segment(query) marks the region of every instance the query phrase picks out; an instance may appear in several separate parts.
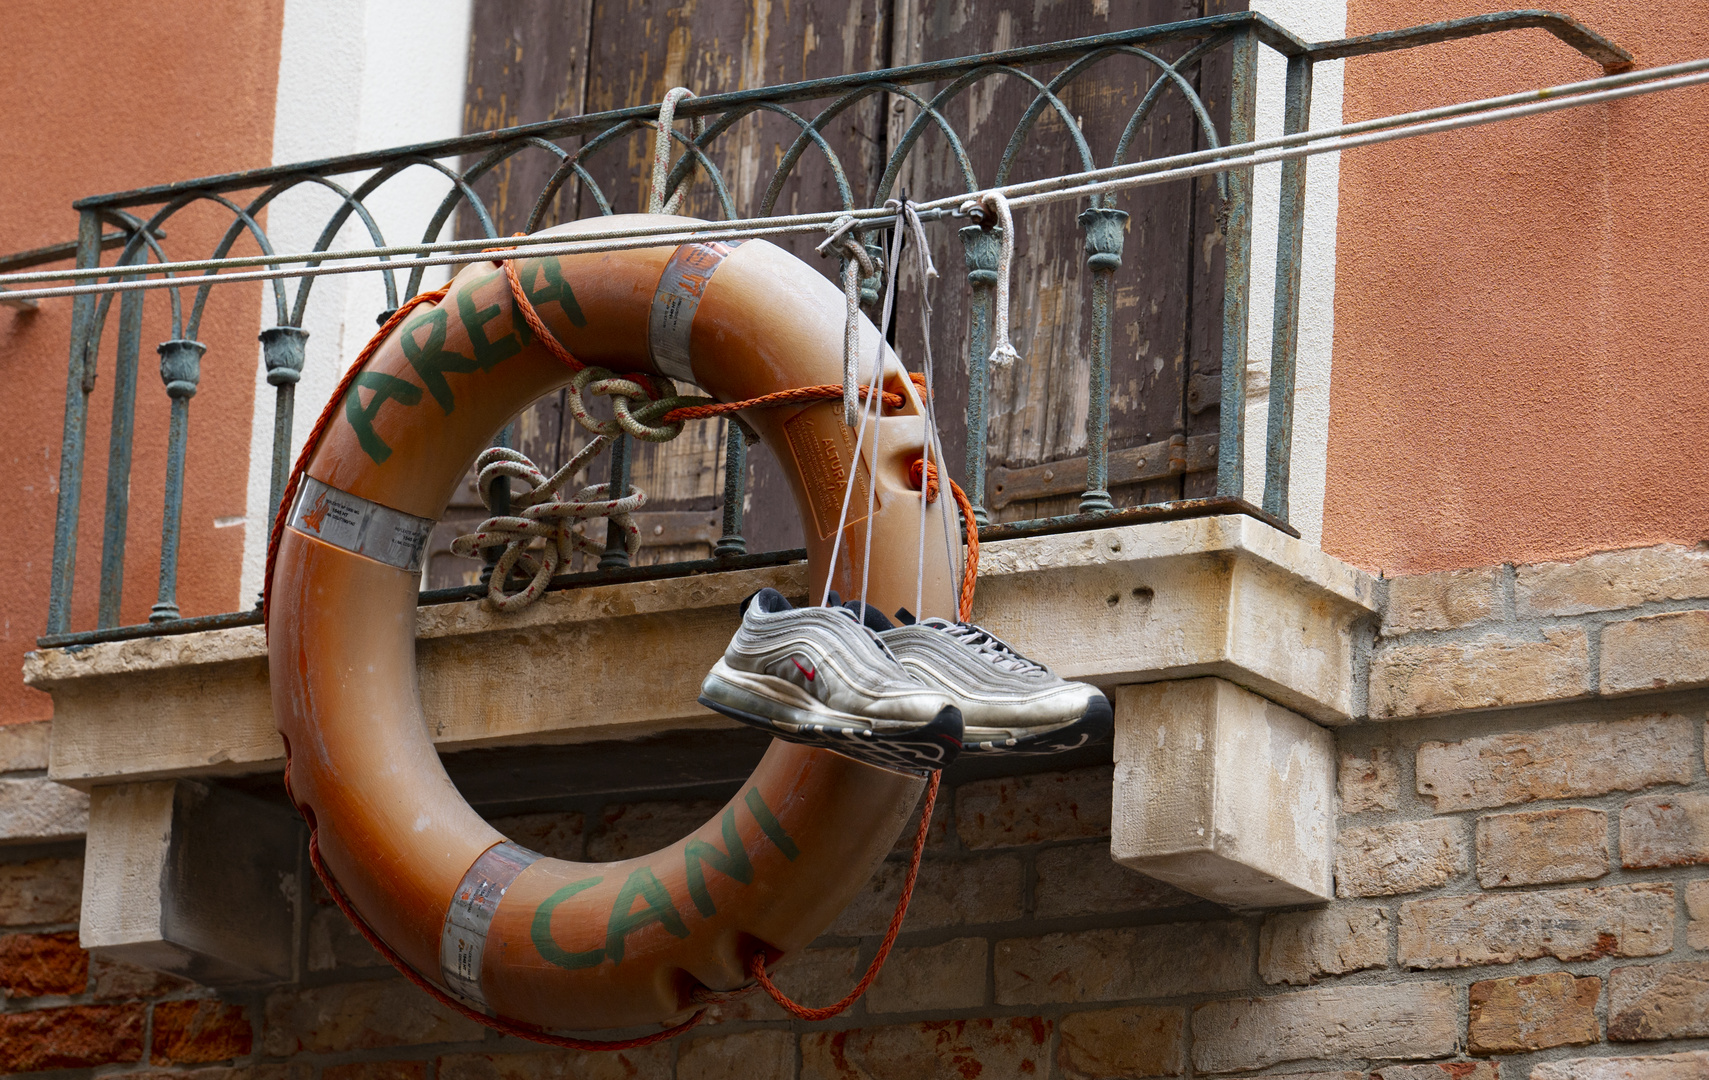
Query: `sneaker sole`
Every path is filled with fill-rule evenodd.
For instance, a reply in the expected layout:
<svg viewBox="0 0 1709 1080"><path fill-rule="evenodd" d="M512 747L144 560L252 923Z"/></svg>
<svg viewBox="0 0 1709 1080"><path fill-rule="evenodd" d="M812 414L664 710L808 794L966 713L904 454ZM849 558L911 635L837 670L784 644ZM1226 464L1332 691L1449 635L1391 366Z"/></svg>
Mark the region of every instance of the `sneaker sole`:
<svg viewBox="0 0 1709 1080"><path fill-rule="evenodd" d="M1019 736L981 737L976 729L964 732L962 753L971 755L999 753L1024 756L1043 756L1071 751L1107 739L1113 729L1113 709L1107 697L1100 694L1091 699L1085 711L1079 718L1045 731Z"/></svg>
<svg viewBox="0 0 1709 1080"><path fill-rule="evenodd" d="M707 677L698 700L703 706L789 742L833 751L868 765L911 774L942 769L951 763L962 749L960 710L948 704L929 722L914 730L889 733L874 732L863 719L830 710L814 711L730 682L713 673Z"/></svg>

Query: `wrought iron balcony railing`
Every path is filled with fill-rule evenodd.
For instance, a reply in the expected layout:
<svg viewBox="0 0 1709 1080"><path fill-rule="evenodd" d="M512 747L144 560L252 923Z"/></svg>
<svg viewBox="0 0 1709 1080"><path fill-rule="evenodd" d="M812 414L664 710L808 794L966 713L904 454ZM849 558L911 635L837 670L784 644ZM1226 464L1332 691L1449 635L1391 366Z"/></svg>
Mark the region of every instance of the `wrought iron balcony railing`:
<svg viewBox="0 0 1709 1080"><path fill-rule="evenodd" d="M679 149L666 192L695 181L709 209L728 221L770 215L782 204L836 212L880 206L906 183L916 201L1005 186L1027 171L1081 172L1164 155L1144 154L1147 126L1167 109L1197 131L1184 145L1204 150L1253 142L1260 49L1285 57L1284 135L1307 128L1315 63L1509 29L1543 27L1610 71L1629 64L1629 54L1571 20L1546 12L1510 12L1361 38L1310 45L1257 13L1226 15L901 68L683 100L676 109L694 133L670 132ZM177 599L179 526L184 493L188 420L206 346L200 338L208 297L240 244L254 244L259 266L278 253L261 222L264 209L288 191L317 186L337 200L312 251L331 253L345 224L358 221L376 249L391 245L367 204L408 170L432 170L450 186L422 238L431 247L454 225L467 237L498 237L503 222L529 232L563 217L566 203L607 215L619 209L608 177L634 173L615 158L628 139L652 136L659 106L649 105L488 132L428 144L237 173L81 199L76 267L93 272L106 249L119 248L102 288L160 273L169 221L187 207L217 204L231 220L210 256L223 266L180 272L168 289L172 337L158 347L170 412L157 599L147 625L120 626L144 290L83 292L74 305L46 647L257 622L257 611L181 619ZM1207 189L1221 251L1215 356L1189 390L1209 429L1173 431L1166 442L1111 448L1112 310L1129 215L1100 193L1074 219L1083 235L1089 355L1054 355L1053 374L1085 385L1084 455L1051 467L1047 485L1024 466L988 475L988 369L997 250L995 234L972 225L959 229L968 273L961 338L966 362L964 485L978 504L985 539L1210 513L1245 512L1286 530L1307 166L1303 155L1282 163L1266 437L1263 492L1255 505L1245 494L1248 317L1253 265L1253 166L1231 163ZM113 296L119 295L97 625L77 633L71 626L88 417ZM314 352L302 323L323 259L268 282L273 326L260 333L265 376L275 395L269 506L276 506L289 469L296 383ZM558 584L687 573L787 560L800 552L746 553L741 516L746 475L741 437L732 429L723 455L722 532L709 559L632 568L618 556ZM744 125L763 123L775 134L775 166L742 190L733 190L719 147ZM998 85L1021 87L1019 117L995 142L950 119ZM1082 486L1076 513L990 524L985 507L1061 490L1057 472ZM524 161L544 177L521 216L507 222L481 194L507 166ZM1122 484L1204 471L1204 490L1118 509L1111 497L1113 467ZM1097 79L1128 88L1127 106L1107 131L1088 131L1074 96ZM421 290L428 254L379 255L388 309ZM886 125L880 152L848 122L863 109ZM0 263L12 271L68 254L45 249ZM423 593L424 602L473 596L466 587ZM626 488L625 454L614 453L611 479ZM861 224L864 240L879 251L879 228Z"/></svg>

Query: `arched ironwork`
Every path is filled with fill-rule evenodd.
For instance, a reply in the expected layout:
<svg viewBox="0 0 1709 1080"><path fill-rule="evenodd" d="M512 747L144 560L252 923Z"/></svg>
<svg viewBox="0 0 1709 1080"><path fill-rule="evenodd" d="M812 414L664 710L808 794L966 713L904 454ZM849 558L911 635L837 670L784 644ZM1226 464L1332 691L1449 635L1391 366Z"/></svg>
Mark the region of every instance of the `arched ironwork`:
<svg viewBox="0 0 1709 1080"><path fill-rule="evenodd" d="M940 145L948 160L933 189L923 179L910 194L920 200L980 191L969 135L959 132L951 114L973 91L1014 84L1028 97L986 183L1001 186L1048 127L1066 158L1084 170L1129 163L1139 132L1171 93L1186 103L1198 139L1211 149L1253 139L1258 49L1268 47L1287 59L1284 134L1303 130L1309 112L1312 63L1507 29L1542 26L1599 63L1624 63L1620 49L1565 17L1516 12L1310 46L1259 14L1240 13L868 73L685 99L675 109L696 133L668 131L676 153L662 196L702 178L725 221L741 217L718 158L731 139L769 115L781 118L794 132L780 140L770 177L754 178L758 215L771 215L811 151L826 164L838 204L812 209L854 211L862 198L844 157L868 146L840 147L831 134L835 120L871 102L888 124L883 165L868 175L867 206L883 206L908 168ZM324 188L336 199L309 253L330 252L353 216L376 248L388 242L369 204L374 195L408 171L426 169L440 177L448 189L428 217L422 243L439 243L456 219L464 236L498 237L499 228L477 185L501 166L543 152L554 164L523 222L527 232L544 227L567 184L590 197L589 212L607 216L621 210L597 180L603 155L659 128L657 105L549 121L424 145L228 175L80 200L79 268L100 266L103 220L117 225L125 237L108 282L135 276L143 265L168 261L160 239L166 223L190 206L220 208L230 219L211 254L219 259L250 243L262 257L277 254L260 213L286 193ZM1305 168L1301 158L1284 165L1264 508L1243 503L1245 337L1251 250L1251 168L1231 169L1216 175L1226 261L1216 499L1201 507L1165 506L1158 513L1247 511L1285 527ZM144 292L126 292L120 302L98 625L94 637L69 634L86 417L112 297L77 296L74 311L48 644L135 634L117 627L123 578L132 428ZM1093 195L1079 221L1085 237L1093 333L1085 495L1080 516L994 527L993 536L1113 523L1106 488L1110 287L1120 261L1125 215L1105 195ZM170 289L172 339L159 347L173 414L158 618L191 627L207 620L176 620L176 490L181 491L188 411L203 346L197 339L215 271ZM970 288L967 487L977 502L984 492L986 358L995 249L989 230L963 228ZM261 334L268 382L276 388L273 498L290 445L294 386L305 359L304 317L315 277L303 275L292 298L283 279L271 282L274 324ZM1114 144L1096 148L1066 99L1081 81L1108 65L1135 62L1151 76ZM742 557L740 440L731 436L724 531L715 558ZM1231 111L1222 131L1194 83L1210 58L1226 56L1232 69ZM427 266L407 254L382 270L388 311L420 291ZM186 318L179 290L194 283L197 292ZM330 363L310 346L306 362ZM251 621L247 612L217 618Z"/></svg>

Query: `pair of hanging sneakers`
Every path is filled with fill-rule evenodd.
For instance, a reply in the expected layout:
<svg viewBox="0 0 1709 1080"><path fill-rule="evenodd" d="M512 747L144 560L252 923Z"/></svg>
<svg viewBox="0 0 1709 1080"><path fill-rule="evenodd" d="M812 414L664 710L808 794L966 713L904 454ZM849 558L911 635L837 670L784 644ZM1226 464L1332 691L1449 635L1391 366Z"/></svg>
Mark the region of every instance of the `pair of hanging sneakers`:
<svg viewBox="0 0 1709 1080"><path fill-rule="evenodd" d="M912 772L941 769L962 753L1054 754L1105 738L1112 726L1111 704L1095 686L1064 680L978 626L898 612L899 626L874 608L853 603L820 607L795 608L777 590L766 588L743 601L743 623L703 683L700 704L785 740L830 749L875 766Z"/></svg>

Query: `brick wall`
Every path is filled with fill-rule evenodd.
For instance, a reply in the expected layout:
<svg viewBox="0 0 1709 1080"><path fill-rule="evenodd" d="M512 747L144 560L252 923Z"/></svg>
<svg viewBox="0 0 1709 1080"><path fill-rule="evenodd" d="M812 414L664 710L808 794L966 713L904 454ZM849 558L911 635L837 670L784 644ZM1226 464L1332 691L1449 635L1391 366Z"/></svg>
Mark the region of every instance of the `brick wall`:
<svg viewBox="0 0 1709 1080"><path fill-rule="evenodd" d="M1391 719L1339 728L1338 900L1324 908L1259 914L1233 913L1116 866L1109 860L1110 765L951 782L935 815L920 885L896 953L869 995L844 1017L820 1026L792 1022L763 996L716 1008L703 1026L676 1042L610 1056L548 1050L486 1031L437 1006L386 968L320 894L307 920L299 984L223 994L84 955L75 944L81 862L75 844L0 851L0 1071L246 1080L545 1080L591 1077L793 1080L1263 1076L1338 1080L1698 1080L1709 1076L1709 782L1704 751L1709 692L1692 687L1699 653L1672 638L1644 654L1655 683L1643 691L1609 691L1610 641L1631 625L1691 625L1709 581L1696 549L1651 549L1551 568L1509 568L1393 581L1383 632L1371 653L1373 714ZM720 800L586 801L496 822L522 844L567 858L614 859L658 847L706 818ZM823 939L781 971L781 983L810 1004L829 1002L855 981L880 939L906 867L901 847ZM1405 696L1427 682L1391 674L1424 655L1430 696Z"/></svg>

